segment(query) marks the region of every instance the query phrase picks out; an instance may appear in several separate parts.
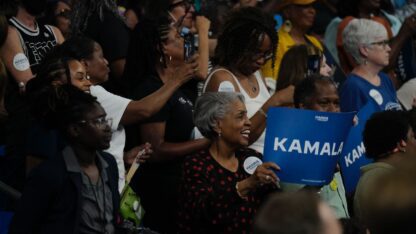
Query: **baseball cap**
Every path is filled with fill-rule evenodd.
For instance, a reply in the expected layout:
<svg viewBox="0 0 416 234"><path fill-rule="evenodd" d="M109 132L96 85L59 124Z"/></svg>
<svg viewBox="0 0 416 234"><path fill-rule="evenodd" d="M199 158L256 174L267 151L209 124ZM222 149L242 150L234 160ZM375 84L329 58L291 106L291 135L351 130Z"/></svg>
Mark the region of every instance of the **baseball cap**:
<svg viewBox="0 0 416 234"><path fill-rule="evenodd" d="M277 5L276 10L279 11L280 11L287 6L292 5L308 5L315 2L317 0L283 0Z"/></svg>

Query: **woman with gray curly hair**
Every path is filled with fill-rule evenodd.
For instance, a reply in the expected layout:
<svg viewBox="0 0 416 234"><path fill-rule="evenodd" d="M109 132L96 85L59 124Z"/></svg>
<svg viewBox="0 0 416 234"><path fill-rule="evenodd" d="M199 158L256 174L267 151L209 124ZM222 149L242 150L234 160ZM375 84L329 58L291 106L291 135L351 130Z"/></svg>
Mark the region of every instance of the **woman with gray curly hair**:
<svg viewBox="0 0 416 234"><path fill-rule="evenodd" d="M279 180L273 170L278 171L279 167L274 163L268 162L262 164L261 159L262 155L254 150L248 149L250 129L251 123L247 116L247 112L242 94L233 92L209 92L204 94L197 100L194 115L194 122L204 136L212 141L210 147L186 158L184 164L184 173L181 188L181 207L178 216L179 233L236 233L251 232L253 217L263 197L270 192L277 190L277 184Z"/></svg>
<svg viewBox="0 0 416 234"><path fill-rule="evenodd" d="M359 111L369 100L373 99L379 106L381 110L400 110L401 106L398 104L396 92L392 82L386 73L381 72L389 63L389 58L391 50L386 29L379 23L371 20L363 19L354 19L348 24L343 33L343 45L346 50L354 59L357 65L348 76L341 89L340 96L341 111L345 112L350 111Z"/></svg>

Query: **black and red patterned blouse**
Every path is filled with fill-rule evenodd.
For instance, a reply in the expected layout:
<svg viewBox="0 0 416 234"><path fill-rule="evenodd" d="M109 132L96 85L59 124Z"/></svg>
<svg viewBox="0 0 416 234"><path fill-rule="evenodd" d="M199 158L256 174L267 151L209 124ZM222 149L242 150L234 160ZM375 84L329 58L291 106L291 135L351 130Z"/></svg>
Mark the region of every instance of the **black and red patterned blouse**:
<svg viewBox="0 0 416 234"><path fill-rule="evenodd" d="M220 165L211 155L207 149L187 157L184 162L184 171L183 180L181 186L178 219L178 233L251 233L253 220L256 211L264 197L270 192L277 191L277 187L273 185L259 187L257 190L249 194L246 200L239 197L236 191L236 183L245 179L250 176L243 167L244 161L247 157L254 156L261 159L262 155L254 150L248 149L240 149L236 153L239 163L237 172L231 172Z"/></svg>

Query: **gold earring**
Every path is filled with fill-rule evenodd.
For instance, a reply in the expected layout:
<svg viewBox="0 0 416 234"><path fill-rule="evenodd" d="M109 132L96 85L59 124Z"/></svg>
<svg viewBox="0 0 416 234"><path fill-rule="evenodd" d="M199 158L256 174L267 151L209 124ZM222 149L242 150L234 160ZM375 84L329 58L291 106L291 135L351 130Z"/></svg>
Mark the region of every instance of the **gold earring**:
<svg viewBox="0 0 416 234"><path fill-rule="evenodd" d="M292 28L292 24L290 20L285 20L283 24L282 28L284 32L288 33L290 32Z"/></svg>

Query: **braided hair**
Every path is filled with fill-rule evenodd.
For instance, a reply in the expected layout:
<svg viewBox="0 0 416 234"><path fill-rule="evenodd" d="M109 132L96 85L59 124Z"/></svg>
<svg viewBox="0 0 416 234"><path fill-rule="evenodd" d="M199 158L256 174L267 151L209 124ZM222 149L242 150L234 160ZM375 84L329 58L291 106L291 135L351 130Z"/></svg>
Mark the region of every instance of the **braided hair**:
<svg viewBox="0 0 416 234"><path fill-rule="evenodd" d="M41 64L39 71L36 78L30 80L27 84L26 88L26 92L33 115L37 118L41 120L45 118L48 114L56 108L57 99L61 99L62 93L58 86L54 85L53 82L58 81L62 82L62 84L66 84L71 85L71 81L70 70L68 64L71 61L76 59L68 57L50 57Z"/></svg>
<svg viewBox="0 0 416 234"><path fill-rule="evenodd" d="M99 18L102 22L104 19L104 11L108 11L123 22L125 22L124 18L119 15L117 4L114 0L74 0L71 13L71 32L76 35L82 33L86 30L89 19L93 14L98 13Z"/></svg>
<svg viewBox="0 0 416 234"><path fill-rule="evenodd" d="M272 46L272 66L273 68L276 55L277 41L278 43L277 33L275 29L275 22L272 17L258 9L253 7L245 7L232 12L227 18L219 35L218 42L215 52L214 64L226 67L234 66L251 58L260 46L265 35L269 36Z"/></svg>
<svg viewBox="0 0 416 234"><path fill-rule="evenodd" d="M157 68L160 64L166 68L165 54L163 52L163 43L168 39L168 35L172 27L167 16L166 15L156 20L148 19L144 19L138 23L131 36L131 41L129 50L127 55L124 75L123 79L125 79L126 90L128 90L129 96L134 99L135 89L146 77L158 77Z"/></svg>
<svg viewBox="0 0 416 234"><path fill-rule="evenodd" d="M38 96L37 100L44 104L42 120L45 122L47 127L51 129L57 129L63 132L69 124L78 122L86 117L84 115L93 109L95 105L99 104L94 96L91 95L80 90L74 86L69 84L65 84L60 86L54 87L50 86L46 88L42 94Z"/></svg>

